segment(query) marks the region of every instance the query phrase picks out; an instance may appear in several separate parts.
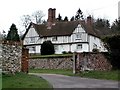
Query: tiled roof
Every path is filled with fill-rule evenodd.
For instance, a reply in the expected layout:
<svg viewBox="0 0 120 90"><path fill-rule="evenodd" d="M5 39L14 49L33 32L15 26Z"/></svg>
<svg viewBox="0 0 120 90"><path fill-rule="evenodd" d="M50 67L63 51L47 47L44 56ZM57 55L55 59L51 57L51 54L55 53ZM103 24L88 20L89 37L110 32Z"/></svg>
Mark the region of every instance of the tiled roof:
<svg viewBox="0 0 120 90"><path fill-rule="evenodd" d="M66 35L70 36L78 25L78 24L82 24L81 25L88 34L98 37L101 37L99 36L103 34L102 33L101 30L98 30L93 27L95 26L91 26L84 22L80 21L70 21L66 22L57 22L53 25L52 25L51 29L48 29L48 26L45 24L38 25L33 23L31 23L29 27L26 31L23 37L24 40L25 36L29 30L32 24L33 26L38 34L39 34L40 37L44 37L55 36L66 36Z"/></svg>

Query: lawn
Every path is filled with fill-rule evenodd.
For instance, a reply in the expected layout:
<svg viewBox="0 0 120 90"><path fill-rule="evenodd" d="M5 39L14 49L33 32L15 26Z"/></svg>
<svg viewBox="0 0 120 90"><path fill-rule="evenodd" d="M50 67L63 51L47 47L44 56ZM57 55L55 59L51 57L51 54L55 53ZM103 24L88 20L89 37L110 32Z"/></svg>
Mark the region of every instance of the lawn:
<svg viewBox="0 0 120 90"><path fill-rule="evenodd" d="M51 74L49 73L56 74L61 74L71 76L77 76L90 78L101 79L111 80L115 80L118 81L119 80L120 82L120 78L117 77L119 77L118 74L119 76L118 72L119 74L120 72L119 70L107 71L92 71L82 72L75 75L72 73L72 70L57 70L43 69L30 69L30 71L28 72L33 73L47 73Z"/></svg>
<svg viewBox="0 0 120 90"><path fill-rule="evenodd" d="M1 90L6 90L6 88L9 90L9 89L13 90L10 88L22 88L20 89L24 88L27 88L31 90L37 90L34 88L52 88L52 87L48 82L41 78L36 76L26 74L22 73L16 73L16 75L2 75L2 87L3 89ZM32 88L34 89L31 89Z"/></svg>

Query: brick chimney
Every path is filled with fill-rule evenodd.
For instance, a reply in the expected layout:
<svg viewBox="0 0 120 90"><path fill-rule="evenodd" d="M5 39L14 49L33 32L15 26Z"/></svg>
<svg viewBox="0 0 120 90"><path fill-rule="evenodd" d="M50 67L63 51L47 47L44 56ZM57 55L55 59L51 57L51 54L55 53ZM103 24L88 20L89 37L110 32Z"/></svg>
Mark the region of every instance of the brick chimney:
<svg viewBox="0 0 120 90"><path fill-rule="evenodd" d="M93 18L90 16L88 16L87 19L87 24L88 26L92 26L93 24Z"/></svg>
<svg viewBox="0 0 120 90"><path fill-rule="evenodd" d="M54 8L55 9L49 8L48 11L48 17L47 24L48 22L47 26L48 24L48 28L51 28L52 25L55 24L56 13L56 9Z"/></svg>

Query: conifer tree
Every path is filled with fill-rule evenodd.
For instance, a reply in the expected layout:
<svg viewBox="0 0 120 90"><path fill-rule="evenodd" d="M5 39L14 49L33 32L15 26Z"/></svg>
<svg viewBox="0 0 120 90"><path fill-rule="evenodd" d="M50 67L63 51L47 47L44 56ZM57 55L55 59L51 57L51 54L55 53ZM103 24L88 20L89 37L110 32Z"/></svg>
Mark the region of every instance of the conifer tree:
<svg viewBox="0 0 120 90"><path fill-rule="evenodd" d="M80 8L79 8L77 12L76 11L75 20L79 20L84 19L83 17L83 13Z"/></svg>
<svg viewBox="0 0 120 90"><path fill-rule="evenodd" d="M12 24L9 31L8 32L6 40L13 41L20 41L20 40L17 29L15 24Z"/></svg>

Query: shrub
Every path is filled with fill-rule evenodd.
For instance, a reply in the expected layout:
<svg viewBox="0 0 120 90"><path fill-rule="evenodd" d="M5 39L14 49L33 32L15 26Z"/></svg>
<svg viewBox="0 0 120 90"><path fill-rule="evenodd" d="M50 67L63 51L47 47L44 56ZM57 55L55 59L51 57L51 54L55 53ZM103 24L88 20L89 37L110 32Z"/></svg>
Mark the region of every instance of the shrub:
<svg viewBox="0 0 120 90"><path fill-rule="evenodd" d="M68 54L72 54L72 52L70 51L68 51Z"/></svg>
<svg viewBox="0 0 120 90"><path fill-rule="evenodd" d="M120 69L120 64L119 66L120 60L119 62L120 56L120 35L115 35L113 36L106 37L102 40L105 42L105 46L108 50L109 51L109 55L110 59L109 59L113 67L113 69Z"/></svg>
<svg viewBox="0 0 120 90"><path fill-rule="evenodd" d="M42 45L41 46L41 55L50 55L55 53L54 46L51 41L44 41Z"/></svg>
<svg viewBox="0 0 120 90"><path fill-rule="evenodd" d="M62 54L67 54L67 52L65 51L63 51Z"/></svg>
<svg viewBox="0 0 120 90"><path fill-rule="evenodd" d="M99 49L97 49L95 48L91 51L96 53L99 52Z"/></svg>

